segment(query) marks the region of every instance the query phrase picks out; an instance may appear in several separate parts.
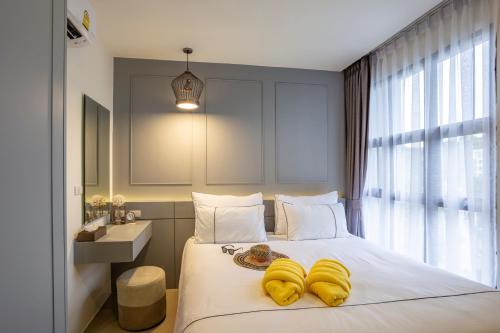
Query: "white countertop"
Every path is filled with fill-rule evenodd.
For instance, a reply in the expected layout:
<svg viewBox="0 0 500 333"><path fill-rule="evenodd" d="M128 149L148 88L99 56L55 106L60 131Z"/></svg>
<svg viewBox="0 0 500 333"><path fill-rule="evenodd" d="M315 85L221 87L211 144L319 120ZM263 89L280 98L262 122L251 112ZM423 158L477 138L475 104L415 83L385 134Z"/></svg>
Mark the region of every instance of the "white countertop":
<svg viewBox="0 0 500 333"><path fill-rule="evenodd" d="M91 242L74 242L74 260L75 264L99 263L130 262L134 261L137 256L148 242L152 235L152 221L145 221L138 221L121 225L107 225L107 234L95 241Z"/></svg>
<svg viewBox="0 0 500 333"><path fill-rule="evenodd" d="M114 225L110 224L106 226L107 228L107 234L103 236L94 242L131 242L135 240L151 223L151 221L137 221L129 223L120 225Z"/></svg>

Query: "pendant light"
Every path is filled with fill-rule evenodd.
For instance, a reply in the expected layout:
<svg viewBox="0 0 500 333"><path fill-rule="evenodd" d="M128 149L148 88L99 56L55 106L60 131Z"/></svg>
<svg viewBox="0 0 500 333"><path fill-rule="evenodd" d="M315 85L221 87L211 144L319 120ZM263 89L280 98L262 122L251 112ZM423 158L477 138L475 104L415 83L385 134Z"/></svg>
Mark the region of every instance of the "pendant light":
<svg viewBox="0 0 500 333"><path fill-rule="evenodd" d="M199 101L204 85L202 81L197 77L189 71L189 61L188 56L194 51L190 48L184 48L183 51L186 55L186 71L174 79L171 84L173 90L176 98L176 106L181 109L186 110L196 110L199 106Z"/></svg>

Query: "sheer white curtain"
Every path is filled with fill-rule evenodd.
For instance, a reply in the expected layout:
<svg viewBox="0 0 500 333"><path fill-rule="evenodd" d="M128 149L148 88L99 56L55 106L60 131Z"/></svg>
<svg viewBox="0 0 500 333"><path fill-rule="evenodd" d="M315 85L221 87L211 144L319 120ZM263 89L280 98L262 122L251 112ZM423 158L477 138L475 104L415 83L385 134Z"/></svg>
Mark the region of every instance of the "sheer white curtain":
<svg viewBox="0 0 500 333"><path fill-rule="evenodd" d="M372 54L372 72L369 131L369 160L363 207L367 239L417 259L488 285L495 285L495 77L495 50L496 24L500 1L473 0L469 1L451 1L405 32L398 38Z"/></svg>

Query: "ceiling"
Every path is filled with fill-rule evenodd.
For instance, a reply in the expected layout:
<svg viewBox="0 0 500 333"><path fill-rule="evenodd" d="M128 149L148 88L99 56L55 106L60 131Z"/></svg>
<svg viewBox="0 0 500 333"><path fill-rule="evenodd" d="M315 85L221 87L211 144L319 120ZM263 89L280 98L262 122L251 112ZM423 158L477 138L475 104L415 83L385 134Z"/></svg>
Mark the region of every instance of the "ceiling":
<svg viewBox="0 0 500 333"><path fill-rule="evenodd" d="M97 18L97 34L115 57L123 57L174 60L185 60L181 50L185 46L193 47L194 53L190 59L194 61L341 71L440 2L439 0L239 0L92 0Z"/></svg>

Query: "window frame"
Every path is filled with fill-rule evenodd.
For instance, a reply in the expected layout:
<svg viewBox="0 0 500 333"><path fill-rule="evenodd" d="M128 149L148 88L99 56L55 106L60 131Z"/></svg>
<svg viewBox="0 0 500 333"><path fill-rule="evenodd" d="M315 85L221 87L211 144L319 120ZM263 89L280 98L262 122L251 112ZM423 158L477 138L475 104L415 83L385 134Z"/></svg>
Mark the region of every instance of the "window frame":
<svg viewBox="0 0 500 333"><path fill-rule="evenodd" d="M383 143L387 142L384 148L389 148L390 160L394 162L394 154L396 147L401 145L419 143L423 143L423 163L432 168L432 174L441 173L441 164L438 157L441 153L433 154L429 152L433 150L439 150L443 140L447 139L472 135L489 133L489 142L495 143L494 131L495 125L495 116L490 115L479 118L446 124L440 124L435 121L429 128L418 129L409 131L404 131L384 137L371 138L368 142L368 151L384 147ZM437 117L438 113L437 99L438 91L437 87L438 77L438 64L447 59L451 59L455 54L451 54L451 46L444 48L444 54L440 54L437 50L431 57L430 71L426 70L426 59L421 59L418 64L419 70L414 70L414 64L408 65L405 69L401 69L395 74L388 75L386 79L389 86L388 90L390 96L393 84L398 84L409 76L424 71L424 82L431 82L431 89L424 88L424 95L428 90L431 94L431 110L427 113ZM424 194L417 200L400 200L392 188L389 196L392 204L398 201L423 205L426 211L430 209L445 208L445 199L435 194L441 192L435 188L443 184L431 184L428 179L427 172L424 172ZM365 185L364 196L381 199L384 195L383 188L379 187L370 188ZM461 201L458 211L480 212L469 207L468 200L465 196ZM490 45L494 42L492 28L487 41ZM490 160L494 160L495 153L491 148L488 154ZM473 49L477 44L473 41L481 32L474 33L472 44ZM493 194L491 208L494 213L495 201ZM488 81L495 82L490 70ZM495 174L494 163L491 163L491 174ZM376 89L380 81L372 84L372 89ZM494 185L490 184L490 193L494 193ZM425 80L426 75L432 76L429 80ZM391 102L388 107L392 109L393 106ZM424 123L430 121L424 117ZM489 128L488 132L485 127L485 123ZM494 224L494 215L490 214L492 218ZM491 105L492 101L485 101ZM393 110L388 110L391 115ZM490 59L493 65L495 61ZM392 101L392 95L388 99ZM475 50L472 55L475 57ZM446 207L448 209L454 208Z"/></svg>

